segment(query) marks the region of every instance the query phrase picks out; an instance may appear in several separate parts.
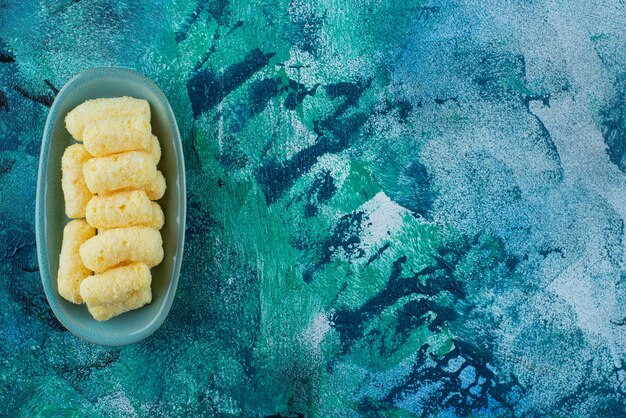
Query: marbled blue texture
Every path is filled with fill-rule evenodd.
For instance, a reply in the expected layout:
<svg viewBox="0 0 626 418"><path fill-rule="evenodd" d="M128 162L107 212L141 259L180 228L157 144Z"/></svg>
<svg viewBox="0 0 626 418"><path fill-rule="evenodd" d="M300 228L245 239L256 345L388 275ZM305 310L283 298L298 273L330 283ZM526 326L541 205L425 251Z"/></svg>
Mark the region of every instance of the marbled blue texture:
<svg viewBox="0 0 626 418"><path fill-rule="evenodd" d="M229 0L108 2L103 0L8 1L0 5L0 305L0 411L1 415L224 416L626 416L626 288L624 226L626 209L626 5L621 1L373 1ZM169 98L179 121L186 157L188 188L187 243L179 289L169 319L155 335L140 344L119 349L95 347L68 334L52 316L39 281L34 242L34 196L39 144L45 118L57 88L82 69L107 65L133 68L153 79Z"/></svg>

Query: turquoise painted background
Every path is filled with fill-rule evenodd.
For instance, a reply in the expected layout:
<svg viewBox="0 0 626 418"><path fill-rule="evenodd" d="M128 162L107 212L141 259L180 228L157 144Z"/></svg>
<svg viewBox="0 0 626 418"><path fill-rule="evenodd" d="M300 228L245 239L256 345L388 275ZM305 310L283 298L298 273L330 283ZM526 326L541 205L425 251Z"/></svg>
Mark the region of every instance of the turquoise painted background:
<svg viewBox="0 0 626 418"><path fill-rule="evenodd" d="M209 0L189 1L0 1L0 416L281 416L285 417L430 416L626 416L626 292L624 225L626 214L626 5L619 1L483 1ZM34 203L37 163L44 121L56 91L76 72L97 65L135 68L158 83L172 103L183 135L189 192L187 242L179 290L168 320L153 337L126 348L100 348L73 337L58 324L45 301L35 256Z"/></svg>

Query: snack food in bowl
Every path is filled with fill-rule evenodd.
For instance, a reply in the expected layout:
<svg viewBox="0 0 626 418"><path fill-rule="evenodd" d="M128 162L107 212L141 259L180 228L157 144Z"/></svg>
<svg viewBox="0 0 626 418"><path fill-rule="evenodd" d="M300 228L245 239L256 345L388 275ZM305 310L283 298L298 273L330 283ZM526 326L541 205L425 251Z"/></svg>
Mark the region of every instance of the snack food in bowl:
<svg viewBox="0 0 626 418"><path fill-rule="evenodd" d="M164 321L171 307L179 278L184 242L186 194L184 164L181 141L173 111L161 90L149 79L131 70L116 68L95 68L79 74L66 83L57 96L50 110L44 132L40 157L36 209L36 232L38 256L43 287L54 314L67 329L80 337L101 345L123 345L136 342L152 334ZM121 282L125 276L134 284L127 288L102 287L102 275ZM63 239L65 226L71 224L67 246ZM61 259L62 250L69 255L65 264ZM145 280L147 268L151 280ZM116 295L107 302L106 295ZM69 148L72 152L63 157Z"/></svg>

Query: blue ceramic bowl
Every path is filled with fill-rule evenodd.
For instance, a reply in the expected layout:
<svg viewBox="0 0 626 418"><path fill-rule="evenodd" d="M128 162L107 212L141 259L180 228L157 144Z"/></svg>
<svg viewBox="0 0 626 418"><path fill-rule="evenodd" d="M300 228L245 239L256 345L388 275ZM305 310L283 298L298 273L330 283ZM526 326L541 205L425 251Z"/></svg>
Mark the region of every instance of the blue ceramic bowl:
<svg viewBox="0 0 626 418"><path fill-rule="evenodd" d="M157 330L167 317L175 295L182 261L184 241L186 206L185 171L181 140L174 114L164 94L152 81L132 70L117 68L94 68L80 73L68 81L57 95L48 115L43 136L39 165L36 205L36 235L38 259L43 286L48 301L55 315L64 327L77 336L98 345L117 346L135 343L149 336ZM57 290L57 275L63 228L69 220L64 214L64 202L61 184L61 158L65 148L75 142L65 128L64 119L66 114L77 105L89 99L121 96L130 96L147 100L151 106L153 132L160 140L162 155L158 167L163 173L167 183L167 191L159 202L165 214L165 225L161 231L164 245L164 258L161 264L152 269L152 284L153 298L151 304L103 322L98 322L91 317L85 305L75 305L60 297Z"/></svg>

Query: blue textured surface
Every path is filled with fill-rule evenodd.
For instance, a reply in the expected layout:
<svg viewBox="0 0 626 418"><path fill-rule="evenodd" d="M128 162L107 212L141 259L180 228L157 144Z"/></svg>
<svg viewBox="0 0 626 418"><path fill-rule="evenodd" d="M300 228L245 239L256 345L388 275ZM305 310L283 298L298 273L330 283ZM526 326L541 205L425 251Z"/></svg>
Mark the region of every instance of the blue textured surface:
<svg viewBox="0 0 626 418"><path fill-rule="evenodd" d="M0 305L0 411L1 415L248 416L625 416L626 292L624 225L626 217L626 4L622 1L355 1L247 0L154 1L5 1L0 8ZM135 68L156 82L171 102L183 137L188 185L187 239L180 286L169 318L153 336L139 344L119 349L96 347L71 335L54 319L40 286L34 240L34 195L41 132L56 89L77 72L97 65Z"/></svg>

